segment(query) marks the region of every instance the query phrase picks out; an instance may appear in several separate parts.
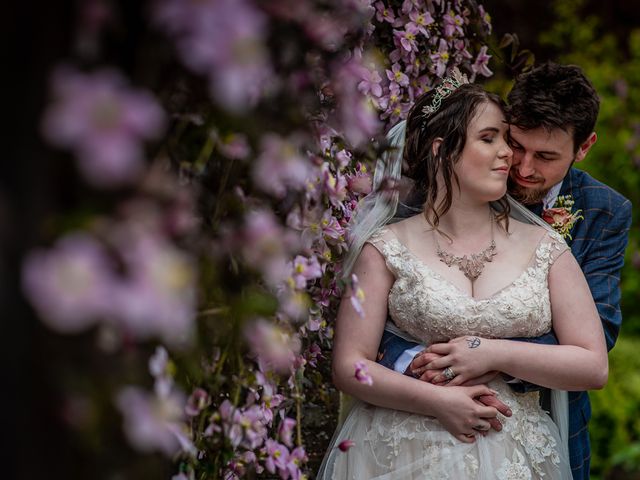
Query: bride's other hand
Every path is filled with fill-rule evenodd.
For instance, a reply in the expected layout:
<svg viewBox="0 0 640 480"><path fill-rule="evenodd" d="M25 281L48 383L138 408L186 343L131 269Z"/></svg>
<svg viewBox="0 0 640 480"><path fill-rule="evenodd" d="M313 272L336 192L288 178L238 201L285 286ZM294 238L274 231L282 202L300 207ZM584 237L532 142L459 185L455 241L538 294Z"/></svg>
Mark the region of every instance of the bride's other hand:
<svg viewBox="0 0 640 480"><path fill-rule="evenodd" d="M437 369L445 370L433 379L431 383L441 383L449 380L449 386L459 386L494 371L492 364L493 354L492 349L494 340L473 336L462 336L445 343L434 344L427 348L427 353L437 353L441 357L428 363L425 367L430 370Z"/></svg>
<svg viewBox="0 0 640 480"><path fill-rule="evenodd" d="M436 417L446 429L460 441L466 443L474 443L476 434L485 434L492 426L489 420L496 420L498 410L493 407L487 406L475 400L477 397L492 396L493 392L486 386L481 385L472 387L462 387L442 388L434 407Z"/></svg>

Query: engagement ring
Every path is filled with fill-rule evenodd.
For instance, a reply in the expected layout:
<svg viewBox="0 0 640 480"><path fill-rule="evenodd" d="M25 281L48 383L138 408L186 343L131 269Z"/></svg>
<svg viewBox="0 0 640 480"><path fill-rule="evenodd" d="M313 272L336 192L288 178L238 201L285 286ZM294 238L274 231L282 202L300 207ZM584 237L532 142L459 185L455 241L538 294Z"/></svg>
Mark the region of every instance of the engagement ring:
<svg viewBox="0 0 640 480"><path fill-rule="evenodd" d="M456 374L454 372L451 367L448 367L444 369L443 374L446 379L450 381L451 380L454 378L455 378Z"/></svg>

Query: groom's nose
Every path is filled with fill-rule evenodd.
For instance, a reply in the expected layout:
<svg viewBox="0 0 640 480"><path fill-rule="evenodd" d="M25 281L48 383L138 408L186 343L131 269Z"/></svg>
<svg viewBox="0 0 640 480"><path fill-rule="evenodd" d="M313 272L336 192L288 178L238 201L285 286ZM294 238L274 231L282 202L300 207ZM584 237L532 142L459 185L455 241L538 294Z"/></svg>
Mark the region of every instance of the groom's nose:
<svg viewBox="0 0 640 480"><path fill-rule="evenodd" d="M522 177L526 177L531 176L535 172L534 163L534 159L532 155L525 153L518 156L518 162L514 157L514 165L518 165L518 174Z"/></svg>

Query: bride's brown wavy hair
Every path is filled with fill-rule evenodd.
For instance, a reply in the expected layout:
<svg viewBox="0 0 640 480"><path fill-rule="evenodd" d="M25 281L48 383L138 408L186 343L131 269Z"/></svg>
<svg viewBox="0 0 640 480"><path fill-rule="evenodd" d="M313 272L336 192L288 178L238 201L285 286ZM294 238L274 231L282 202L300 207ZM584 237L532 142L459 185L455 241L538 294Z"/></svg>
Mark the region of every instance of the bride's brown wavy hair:
<svg viewBox="0 0 640 480"><path fill-rule="evenodd" d="M418 98L407 117L406 136L403 158L408 167L407 176L415 182L414 188L418 197L424 200L424 215L430 225L437 229L440 217L451 208L454 182L460 189L459 180L454 170L454 165L460 160L463 149L466 143L468 126L481 105L492 102L504 111L505 103L499 96L484 90L481 86L474 84L464 84L444 99L436 112L427 115L423 112L423 108L432 104L435 93L435 88ZM505 195L498 202L496 220L506 231L508 227L509 205ZM445 195L436 206L439 187L437 178L438 172L442 172L445 190ZM438 138L443 139L435 155L433 152L432 144Z"/></svg>

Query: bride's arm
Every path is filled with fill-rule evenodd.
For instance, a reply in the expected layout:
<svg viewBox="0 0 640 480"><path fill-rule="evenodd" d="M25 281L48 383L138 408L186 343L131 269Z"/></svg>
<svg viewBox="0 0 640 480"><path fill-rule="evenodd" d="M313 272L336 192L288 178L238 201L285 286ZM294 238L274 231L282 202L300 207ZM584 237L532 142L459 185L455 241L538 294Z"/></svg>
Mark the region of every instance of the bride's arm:
<svg viewBox="0 0 640 480"><path fill-rule="evenodd" d="M431 350L445 356L430 363L429 368L443 368L450 365L457 375L449 385L460 384L487 371L497 370L538 385L558 389L579 391L602 388L606 383L608 375L608 359L602 326L586 280L574 257L568 252L559 257L551 267L548 278L554 331L561 345L547 345L501 340L479 339L480 344L474 348L469 348L478 342L468 342L469 337L462 337L447 344L432 345Z"/></svg>
<svg viewBox="0 0 640 480"><path fill-rule="evenodd" d="M343 297L338 313L333 350L332 370L334 383L338 389L371 404L435 417L439 419L450 432L463 441L471 441L464 438L464 434L473 433L472 427L478 425L489 426L484 419L495 417L498 412L493 408L478 404L472 398L492 393L484 384L473 387L444 388L416 380L377 364L375 360L387 314L387 299L395 278L387 268L382 256L371 244L366 244L353 268L365 297L363 303L364 315L360 316L353 307L348 296ZM356 362L364 362L373 381L371 386L355 378Z"/></svg>

